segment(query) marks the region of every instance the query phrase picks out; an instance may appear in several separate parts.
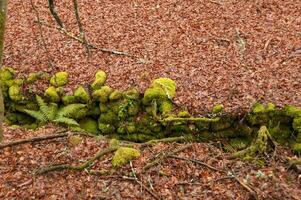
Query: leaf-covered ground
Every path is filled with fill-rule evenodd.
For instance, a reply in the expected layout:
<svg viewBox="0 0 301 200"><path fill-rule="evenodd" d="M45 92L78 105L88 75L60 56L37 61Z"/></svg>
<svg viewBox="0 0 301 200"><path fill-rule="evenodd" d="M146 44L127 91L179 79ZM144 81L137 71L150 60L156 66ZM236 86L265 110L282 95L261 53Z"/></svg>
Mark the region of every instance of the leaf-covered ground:
<svg viewBox="0 0 301 200"><path fill-rule="evenodd" d="M78 42L62 34L54 28L42 26L43 36L41 38L39 26L36 22L36 17L29 0L13 0L9 4L4 63L17 69L21 72L26 74L32 71L44 71L52 73L58 70L64 70L70 72L70 89L76 85L91 82L97 69L104 69L109 75L108 83L113 87L124 89L134 85L143 90L148 86L151 80L162 76L174 79L178 85L176 102L197 113L204 113L215 104L220 103L224 105L226 111L238 112L247 109L257 100L276 103L278 105L291 104L301 107L301 58L300 54L301 40L301 1L291 0L282 1L274 0L258 0L254 1L238 0L192 0L188 1L168 0L157 1L153 0L139 0L131 1L127 0L79 1L80 14L88 42L98 45L99 47L115 49L129 53L132 57L112 55L92 50L92 56L88 61L85 47ZM68 31L78 35L78 31L71 0L57 1L57 10ZM33 0L41 20L51 26L55 27L55 23L47 7L47 1ZM48 51L44 49L43 40L46 44Z"/></svg>
<svg viewBox="0 0 301 200"><path fill-rule="evenodd" d="M52 28L42 25L42 37L38 26L36 15L29 0L15 0L9 2L5 49L4 64L17 69L21 75L34 71L42 71L52 73L61 70L70 72L70 90L76 85L91 82L95 73L99 68L109 73L108 84L115 88L124 89L131 86L137 86L142 91L149 85L150 81L158 77L168 77L174 79L178 85L175 102L195 113L203 113L219 102L224 105L227 112L238 112L247 109L257 100L274 102L278 105L291 104L301 107L301 59L300 55L301 39L301 2L294 0L279 1L275 0L218 0L214 1L196 0L185 1L169 0L156 1L152 0L117 0L87 1L79 0L80 13L88 42L103 48L108 48L128 52L132 57L114 55L92 50L92 57L88 59L83 45ZM64 138L0 149L0 199L153 199L157 198L172 199L251 199L255 197L242 184L230 176L235 176L244 184L248 185L260 199L301 199L301 176L295 171L287 169L286 159L293 156L289 150L280 148L276 157L269 157L267 165L260 167L245 163L237 159L229 159L230 153L225 153L219 148L219 144L197 144L176 155L182 158L196 159L216 168L225 170L228 174L215 171L199 164L174 158L167 158L158 165L142 173L143 166L163 153L169 152L188 144L158 144L152 147L144 148L140 157L122 168L113 169L110 162L112 155L108 155L101 159L92 169L105 171L104 175L92 175L84 171L78 172L72 171L52 172L45 175L38 175L34 173L37 169L48 165L68 163L77 164L81 163L100 149L108 146L107 141L83 137L83 141L77 145L72 145ZM5 141L56 133L59 127L47 126L35 131L5 128ZM71 0L56 1L58 12L69 32L78 33ZM47 1L33 0L41 19L52 27L56 26L47 7ZM133 169L140 183L133 179ZM45 50L44 41L47 46Z"/></svg>
<svg viewBox="0 0 301 200"><path fill-rule="evenodd" d="M99 150L108 147L108 142L104 140L98 140L84 137L80 144L72 145L68 138L62 138L27 144L1 149L0 160L0 199L157 199L253 199L254 195L230 176L235 176L254 191L259 199L300 199L301 193L301 178L295 170L287 170L286 158L293 156L288 149L279 148L277 156L268 158L267 165L260 167L242 162L238 159L229 159L232 153L225 153L219 148L219 144L196 144L175 155L181 158L200 161L217 169L226 171L226 173L213 170L203 165L175 158L168 157L157 165L143 172L144 167L163 153L167 154L188 144L158 144L152 147L143 148L139 158L121 168L114 168L111 164L112 153L103 157L93 166L92 170L100 170L102 174L93 175L85 171L58 171L42 175L34 174L38 169L49 165L64 164L80 164ZM5 128L5 136L7 141L23 138L53 134L60 129L50 125L35 131L23 131L19 129ZM140 182L135 182L134 173Z"/></svg>

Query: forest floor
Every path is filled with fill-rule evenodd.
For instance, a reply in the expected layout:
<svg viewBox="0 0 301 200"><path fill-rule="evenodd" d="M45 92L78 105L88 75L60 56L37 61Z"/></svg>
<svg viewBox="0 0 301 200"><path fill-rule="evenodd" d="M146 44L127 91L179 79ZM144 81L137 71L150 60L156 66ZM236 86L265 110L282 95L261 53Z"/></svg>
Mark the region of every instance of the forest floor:
<svg viewBox="0 0 301 200"><path fill-rule="evenodd" d="M33 9L30 1L16 0L9 3L4 64L12 67L24 74L34 71L44 71L52 74L59 70L70 72L70 89L79 84L90 83L93 79L96 71L100 69L105 70L109 75L108 84L115 88L125 89L132 86L136 86L143 91L153 79L160 77L168 77L175 80L178 86L175 101L192 112L200 114L208 111L215 104L223 104L227 112L240 112L250 108L255 101L272 102L280 106L287 104L301 106L301 49L301 5L299 1L291 0L284 1L270 0L243 1L239 0L219 0L215 1L195 0L188 1L168 0L161 1L149 0L138 0L134 1L120 0L113 1L109 0L84 2L79 0L79 11L88 42L102 48L107 48L127 52L130 56L116 55L93 50L90 59L88 59L85 46L56 30L56 24L49 12L47 1L37 0L32 0L38 12L40 20L53 28L38 25L36 13ZM57 10L68 32L78 35L78 29L73 10L72 1L57 1Z"/></svg>
<svg viewBox="0 0 301 200"><path fill-rule="evenodd" d="M171 0L141 0L131 1L125 0L79 1L80 14L88 42L99 47L127 52L130 56L112 54L92 49L92 56L88 58L85 46L58 31L47 7L47 1L32 0L38 11L40 19L51 27L37 24L37 16L32 7L30 1L15 0L9 2L4 64L19 70L20 76L35 71L53 72L66 71L70 74L69 90L73 89L76 85L92 82L95 72L100 69L108 72L108 84L115 88L125 89L136 85L142 92L154 78L167 77L174 79L178 86L175 102L193 113L199 114L206 113L215 104L223 104L226 112L242 112L249 108L255 101L272 102L280 106L287 104L301 106L301 2L293 0L280 1L274 0L261 0L251 1L229 0L202 1L198 0L183 1ZM38 168L56 164L78 164L90 157L100 149L109 146L107 141L84 137L80 144L72 145L67 138L61 138L0 149L0 199L189 199L287 199L301 199L301 180L300 173L287 169L287 158L294 156L289 149L279 147L277 155L269 158L266 165L260 167L234 159L230 159L231 152L226 153L219 147L219 143L196 143L176 155L187 160L169 157L164 159L156 166L145 171L141 170L147 163L165 153L171 152L188 144L158 144L141 150L141 156L129 164L117 169L112 167L111 162L112 154L105 156L94 165L93 169L103 171L103 175L93 175L85 171L70 171L52 172L42 175L34 174ZM53 134L61 128L50 125L32 131L5 127L5 142L36 136ZM68 32L78 34L78 29L73 12L72 1L56 1L58 12ZM208 165L198 164L190 160L197 160ZM137 178L133 177L134 170Z"/></svg>
<svg viewBox="0 0 301 200"><path fill-rule="evenodd" d="M29 143L1 149L0 160L0 199L7 199L243 199L300 199L301 193L301 178L296 171L288 169L287 158L293 156L289 149L279 148L275 157L267 158L267 165L260 167L243 162L239 159L230 159L231 153L225 153L219 147L218 143L160 144L141 149L141 156L121 168L114 168L111 163L112 154L108 154L95 163L92 169L101 171L101 174L91 174L86 171L56 171L41 175L36 174L37 169L51 165L66 164L77 165L88 159L100 149L108 147L108 141L101 139L97 140L87 137L82 137L82 141L78 144L71 143L68 137L39 142ZM19 129L5 128L5 134L6 142L23 138L53 134L61 130L57 127L49 125L36 131L23 131ZM174 151L184 147L188 147L176 154L177 158L171 157L165 157L156 165L146 170L142 170L147 164L158 158L163 154L167 155ZM182 160L178 158L185 158L188 160Z"/></svg>

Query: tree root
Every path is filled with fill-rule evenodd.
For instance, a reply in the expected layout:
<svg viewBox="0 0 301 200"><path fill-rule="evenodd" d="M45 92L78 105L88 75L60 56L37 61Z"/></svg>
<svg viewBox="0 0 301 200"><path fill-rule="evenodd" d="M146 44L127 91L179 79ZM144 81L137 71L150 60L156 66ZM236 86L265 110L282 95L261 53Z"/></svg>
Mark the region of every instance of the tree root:
<svg viewBox="0 0 301 200"><path fill-rule="evenodd" d="M93 166L94 161L95 161L102 157L103 156L108 154L109 153L116 151L119 148L116 146L112 146L105 149L101 150L100 150L92 157L89 159L84 163L80 165L75 166L66 164L62 165L56 165L43 168L37 170L36 174L42 174L47 173L53 171L70 170L79 170L77 171L83 170L89 167Z"/></svg>
<svg viewBox="0 0 301 200"><path fill-rule="evenodd" d="M88 133L78 132L67 132L67 130L63 130L65 131L62 131L52 135L47 135L34 137L23 139L18 140L14 141L8 143L0 144L0 149L1 149L18 145L28 143L36 142L53 139L65 137L67 137L71 135L79 135L91 137L96 137L93 135Z"/></svg>

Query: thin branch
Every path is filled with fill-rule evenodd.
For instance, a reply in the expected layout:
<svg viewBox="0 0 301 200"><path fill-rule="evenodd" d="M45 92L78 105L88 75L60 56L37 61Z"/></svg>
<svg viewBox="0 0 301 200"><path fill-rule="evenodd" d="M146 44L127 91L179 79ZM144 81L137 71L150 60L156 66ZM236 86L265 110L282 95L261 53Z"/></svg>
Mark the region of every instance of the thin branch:
<svg viewBox="0 0 301 200"><path fill-rule="evenodd" d="M62 28L64 27L63 23L57 13L56 10L54 2L54 0L48 0L49 8L51 13L59 27Z"/></svg>
<svg viewBox="0 0 301 200"><path fill-rule="evenodd" d="M171 155L173 155L181 152L193 146L193 144L192 143L181 147L180 148L168 153L163 153L159 158L154 160L143 167L142 172L144 172L149 169L157 165L163 161L164 160Z"/></svg>
<svg viewBox="0 0 301 200"><path fill-rule="evenodd" d="M46 55L48 58L49 66L52 67L53 67L53 60L51 56L50 52L45 41L45 40L42 29L42 25L40 24L38 24L40 37L41 37L42 45L43 46L46 53ZM36 15L37 20L40 21L40 16L38 11L34 3L33 4L33 0L30 0L30 1L32 8L34 11Z"/></svg>
<svg viewBox="0 0 301 200"><path fill-rule="evenodd" d="M91 55L90 48L86 39L84 30L83 29L83 28L80 18L78 10L78 4L77 0L73 0L74 10L75 15L76 19L80 34L80 38L81 37L84 44L85 45L88 56L89 58Z"/></svg>
<svg viewBox="0 0 301 200"><path fill-rule="evenodd" d="M83 44L84 44L84 41L80 38L69 32L65 29L64 28L56 27L55 28L51 26L45 22L41 21L37 21L35 22L40 23L45 26L49 28L57 29L60 32L64 34L72 39L73 39ZM97 50L102 52L107 53L113 54L126 56L130 57L134 57L132 56L126 52L119 51L111 49L103 48L101 48L93 44L88 44L89 48Z"/></svg>
<svg viewBox="0 0 301 200"><path fill-rule="evenodd" d="M42 174L47 173L53 171L70 170L83 170L94 165L92 164L97 160L103 156L108 154L109 153L116 151L118 148L117 146L113 146L111 147L107 147L109 148L99 150L95 155L82 164L81 165L77 165L75 166L66 164L62 165L56 165L43 168L37 170L36 174Z"/></svg>
<svg viewBox="0 0 301 200"><path fill-rule="evenodd" d="M220 169L218 169L201 161L193 159L181 157L173 155L168 155L168 157L173 158L180 160L182 160L192 162L198 164L199 164L208 168L214 171L221 172L225 173L225 171Z"/></svg>
<svg viewBox="0 0 301 200"><path fill-rule="evenodd" d="M65 131L61 131L55 134L49 135L40 136L23 139L18 140L14 141L8 143L0 144L0 149L1 149L18 145L28 143L36 142L53 139L59 138L66 137L70 135L81 135L90 137L94 137L96 136L87 133L77 132L72 132L70 133L66 131L68 130L63 130Z"/></svg>

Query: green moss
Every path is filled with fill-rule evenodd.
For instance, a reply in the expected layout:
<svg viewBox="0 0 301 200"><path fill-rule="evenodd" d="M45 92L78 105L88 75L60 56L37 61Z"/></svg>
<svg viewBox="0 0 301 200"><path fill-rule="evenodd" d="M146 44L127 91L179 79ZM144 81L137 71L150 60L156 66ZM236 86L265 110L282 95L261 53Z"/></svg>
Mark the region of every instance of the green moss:
<svg viewBox="0 0 301 200"><path fill-rule="evenodd" d="M75 112L70 114L70 118L75 119L81 119L85 118L88 114L89 110L87 107L84 107L80 109Z"/></svg>
<svg viewBox="0 0 301 200"><path fill-rule="evenodd" d="M293 123L292 125L294 130L300 133L301 133L301 116L294 118Z"/></svg>
<svg viewBox="0 0 301 200"><path fill-rule="evenodd" d="M10 99L16 102L21 101L23 98L21 87L17 85L13 85L9 87L8 92Z"/></svg>
<svg viewBox="0 0 301 200"><path fill-rule="evenodd" d="M178 112L177 116L180 118L187 118L191 117L191 116L188 111L182 111Z"/></svg>
<svg viewBox="0 0 301 200"><path fill-rule="evenodd" d="M237 150L241 150L247 148L248 144L249 144L249 140L245 138L232 138L234 139L230 139L229 144L233 149Z"/></svg>
<svg viewBox="0 0 301 200"><path fill-rule="evenodd" d="M112 100L110 101L121 99L123 95L122 94L120 91L116 90L114 90L109 96L109 100Z"/></svg>
<svg viewBox="0 0 301 200"><path fill-rule="evenodd" d="M93 90L97 90L101 88L105 83L107 78L107 76L105 72L101 70L98 70L100 71L96 71L98 72L96 73L94 82L91 85L91 86Z"/></svg>
<svg viewBox="0 0 301 200"><path fill-rule="evenodd" d="M215 122L212 122L211 127L212 131L215 131L213 132L223 130L230 128L233 124L233 120L228 117L224 118L222 118L219 120Z"/></svg>
<svg viewBox="0 0 301 200"><path fill-rule="evenodd" d="M254 113L262 113L266 112L266 109L264 105L259 103L255 103L253 106L252 111Z"/></svg>
<svg viewBox="0 0 301 200"><path fill-rule="evenodd" d="M17 112L9 112L11 113L6 113L5 118L6 118L6 122L9 124L20 124L18 125L30 124L34 122L34 120L30 117L27 115L23 113Z"/></svg>
<svg viewBox="0 0 301 200"><path fill-rule="evenodd" d="M100 133L100 131L98 129L98 124L97 120L95 120L91 118L84 118L86 119L82 119L79 123L80 127L81 128L86 131L88 132L96 135Z"/></svg>
<svg viewBox="0 0 301 200"><path fill-rule="evenodd" d="M219 104L217 105L215 105L212 109L212 113L215 114L220 113L223 109L224 108L223 105Z"/></svg>
<svg viewBox="0 0 301 200"><path fill-rule="evenodd" d="M74 92L74 96L77 101L82 103L86 103L90 102L90 96L88 92L83 86L79 86Z"/></svg>
<svg viewBox="0 0 301 200"><path fill-rule="evenodd" d="M68 73L66 72L59 72L57 73L53 76L52 77L50 80L50 84L56 87L60 87L66 85L68 82Z"/></svg>
<svg viewBox="0 0 301 200"><path fill-rule="evenodd" d="M116 139L111 139L109 142L109 146L112 147L116 147L120 146L120 141Z"/></svg>
<svg viewBox="0 0 301 200"><path fill-rule="evenodd" d="M24 80L22 79L14 79L13 85L14 84L20 86L22 86L24 82Z"/></svg>
<svg viewBox="0 0 301 200"><path fill-rule="evenodd" d="M286 115L294 118L295 117L301 116L301 108L299 108L295 106L286 105L284 108L284 111Z"/></svg>
<svg viewBox="0 0 301 200"><path fill-rule="evenodd" d="M128 99L135 100L139 100L140 98L140 92L137 90L139 89L133 88L131 89L130 89L124 92L124 97Z"/></svg>
<svg viewBox="0 0 301 200"><path fill-rule="evenodd" d="M105 135L114 133L115 131L115 127L113 125L109 124L101 123L99 121L98 126L98 127L101 133Z"/></svg>
<svg viewBox="0 0 301 200"><path fill-rule="evenodd" d="M108 101L109 96L112 92L113 91L112 88L111 88L108 86L104 86L99 89L95 90L92 94L93 98L97 100L102 103L104 103Z"/></svg>
<svg viewBox="0 0 301 200"><path fill-rule="evenodd" d="M51 86L48 88L47 88L44 94L45 97L51 102L58 102L60 101L60 97L55 87Z"/></svg>
<svg viewBox="0 0 301 200"><path fill-rule="evenodd" d="M0 80L3 81L11 80L13 79L15 74L15 70L11 69L13 68L7 67L5 67L1 69L0 72Z"/></svg>
<svg viewBox="0 0 301 200"><path fill-rule="evenodd" d="M160 103L159 110L163 115L166 114L167 114L171 112L173 108L173 105L171 101L169 100L165 100L167 101L163 101Z"/></svg>
<svg viewBox="0 0 301 200"><path fill-rule="evenodd" d="M39 79L41 79L43 75L43 72L32 72L31 74L30 72L26 80L27 83L33 83Z"/></svg>
<svg viewBox="0 0 301 200"><path fill-rule="evenodd" d="M127 109L128 115L133 116L135 116L139 113L140 109L139 103L136 101L132 101L131 104L130 103Z"/></svg>
<svg viewBox="0 0 301 200"><path fill-rule="evenodd" d="M67 105L76 103L76 99L75 96L71 95L66 95L62 97L62 101L64 105Z"/></svg>
<svg viewBox="0 0 301 200"><path fill-rule="evenodd" d="M118 122L118 118L116 114L113 111L109 110L108 112L102 113L101 114L98 120L100 122L98 123L111 124L113 125Z"/></svg>
<svg viewBox="0 0 301 200"><path fill-rule="evenodd" d="M153 100L157 100L160 105L161 100L162 101L172 99L175 95L176 85L174 81L168 78L160 78L153 81L150 88L147 89L144 94L143 101L144 104L149 105Z"/></svg>
<svg viewBox="0 0 301 200"><path fill-rule="evenodd" d="M256 140L247 148L241 151L236 152L234 155L234 156L243 158L244 159L257 161L261 161L261 157L264 156L267 151L268 145L268 140L271 139L270 133L269 132L266 126L261 126L258 132Z"/></svg>
<svg viewBox="0 0 301 200"><path fill-rule="evenodd" d="M285 144L288 143L289 140L292 134L292 130L291 130L290 126L288 126L283 124L279 124L279 125L269 129L269 131L271 135L277 142L281 144Z"/></svg>
<svg viewBox="0 0 301 200"><path fill-rule="evenodd" d="M78 145L83 141L82 137L75 135L73 135L68 138L68 142L73 146L77 146Z"/></svg>
<svg viewBox="0 0 301 200"><path fill-rule="evenodd" d="M301 153L301 143L295 143L293 146L293 151L296 153Z"/></svg>
<svg viewBox="0 0 301 200"><path fill-rule="evenodd" d="M101 113L105 113L109 111L109 109L107 105L102 103L99 104L99 109Z"/></svg>
<svg viewBox="0 0 301 200"><path fill-rule="evenodd" d="M135 123L131 122L132 123L128 123L126 127L126 129L127 133L132 134L136 132L136 128Z"/></svg>
<svg viewBox="0 0 301 200"><path fill-rule="evenodd" d="M140 156L140 152L137 150L132 148L126 147L120 147L115 153L113 158L112 161L112 165L115 167L119 167L130 162L132 160Z"/></svg>

